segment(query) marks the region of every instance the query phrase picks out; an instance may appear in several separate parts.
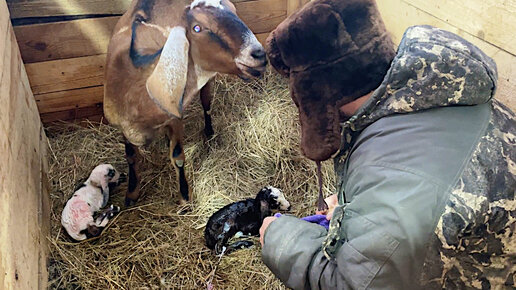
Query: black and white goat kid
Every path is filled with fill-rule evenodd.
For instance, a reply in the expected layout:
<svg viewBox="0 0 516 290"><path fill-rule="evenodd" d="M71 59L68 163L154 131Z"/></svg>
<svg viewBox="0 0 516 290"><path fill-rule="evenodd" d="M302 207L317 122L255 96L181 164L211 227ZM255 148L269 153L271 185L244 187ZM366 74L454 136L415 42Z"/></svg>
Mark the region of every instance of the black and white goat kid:
<svg viewBox="0 0 516 290"><path fill-rule="evenodd" d="M227 241L239 232L244 235L255 236L259 235L259 230L265 217L269 217L274 209L289 210L291 206L280 190L271 186L267 186L262 188L255 198L250 198L229 204L214 213L209 219L205 229L205 239L207 247L215 251L215 254L229 253L233 250L240 248L249 247L254 244L250 241L241 241L233 243L226 248Z"/></svg>

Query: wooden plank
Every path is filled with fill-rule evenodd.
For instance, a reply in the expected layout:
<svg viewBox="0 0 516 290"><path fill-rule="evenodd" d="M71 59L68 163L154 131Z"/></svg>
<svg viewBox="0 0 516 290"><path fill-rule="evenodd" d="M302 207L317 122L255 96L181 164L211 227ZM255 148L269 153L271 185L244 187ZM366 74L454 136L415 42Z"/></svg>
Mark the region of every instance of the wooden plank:
<svg viewBox="0 0 516 290"><path fill-rule="evenodd" d="M7 0L12 19L32 17L45 17L58 16L81 15L110 15L108 14L119 15L124 14L132 1L128 0L51 0ZM238 5L247 2L258 2L261 0L230 0L236 5L238 10ZM285 0L275 0L279 2Z"/></svg>
<svg viewBox="0 0 516 290"><path fill-rule="evenodd" d="M15 31L24 62L29 63L86 56L104 54L107 52L107 47L114 28L119 18L118 16L101 18L74 20L70 21L20 26L15 27ZM287 13L286 0L260 0L236 3L237 11L239 15L247 24L254 33L258 34L272 31L286 16Z"/></svg>
<svg viewBox="0 0 516 290"><path fill-rule="evenodd" d="M269 32L264 33L256 34L256 36L259 42L265 47L266 43L266 40L269 35Z"/></svg>
<svg viewBox="0 0 516 290"><path fill-rule="evenodd" d="M39 109L39 113L42 114L60 111L71 110L86 107L95 106L103 102L103 86L96 86L94 87L82 88L57 92L48 93L36 95L34 96Z"/></svg>
<svg viewBox="0 0 516 290"><path fill-rule="evenodd" d="M71 110L41 114L41 119L44 124L47 124L59 121L78 121L87 119L90 120L98 120L99 116L103 116L103 109L101 105L96 105L98 106L93 106L89 107L74 109L76 110Z"/></svg>
<svg viewBox="0 0 516 290"><path fill-rule="evenodd" d="M458 0L435 0L431 1L425 0L403 0L408 4L420 9L453 26L507 51L516 56L516 1L482 0L470 0L466 2Z"/></svg>
<svg viewBox="0 0 516 290"><path fill-rule="evenodd" d="M107 17L103 18L85 19L71 21L21 26L14 27L15 31L24 62L29 63L52 60L94 55L103 54L107 53L107 48L113 30L119 18L120 17Z"/></svg>
<svg viewBox="0 0 516 290"><path fill-rule="evenodd" d="M502 49L484 41L476 36L473 35L414 6L409 4L402 0L384 0L376 2L381 13L388 31L391 33L395 44L399 43L405 31L409 26L427 24L447 30L457 34L476 45L496 61L498 68L498 74L499 78L496 98L508 105L512 110L516 111L516 100L513 96L516 89L516 57Z"/></svg>
<svg viewBox="0 0 516 290"><path fill-rule="evenodd" d="M11 12L11 18L42 17L56 16L75 15L109 14L122 14L126 11L132 0L60 0L32 0L28 1L12 0L7 0L7 3Z"/></svg>
<svg viewBox="0 0 516 290"><path fill-rule="evenodd" d="M10 25L9 16L5 1L0 1L0 104L0 162L0 230L0 289L45 289L47 284L47 251L46 238L48 234L49 211L48 204L44 202L45 191L42 187L43 170L45 170L45 155L46 141L35 102L33 98L14 34Z"/></svg>
<svg viewBox="0 0 516 290"><path fill-rule="evenodd" d="M290 15L295 12L301 8L311 0L287 0L287 14Z"/></svg>
<svg viewBox="0 0 516 290"><path fill-rule="evenodd" d="M256 1L252 1L239 3L235 3L238 15L255 34L269 32L275 29L287 16L287 2L284 0L258 0Z"/></svg>
<svg viewBox="0 0 516 290"><path fill-rule="evenodd" d="M104 67L106 59L106 55L91 56L51 61L34 63L26 65L26 69L29 76L31 87L34 94L41 94L55 92L80 88L98 86L103 84L104 74Z"/></svg>

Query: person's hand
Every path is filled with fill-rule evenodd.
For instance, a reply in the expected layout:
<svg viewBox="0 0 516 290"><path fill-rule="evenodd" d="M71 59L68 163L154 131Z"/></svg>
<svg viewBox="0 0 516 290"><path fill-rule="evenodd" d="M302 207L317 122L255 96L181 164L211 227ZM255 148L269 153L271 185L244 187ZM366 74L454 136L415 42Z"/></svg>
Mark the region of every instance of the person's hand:
<svg viewBox="0 0 516 290"><path fill-rule="evenodd" d="M273 221L277 219L276 217L266 217L263 221L262 225L259 231L260 237L260 242L263 248L264 242L264 235L267 228Z"/></svg>
<svg viewBox="0 0 516 290"><path fill-rule="evenodd" d="M325 199L325 203L326 202L328 206L328 210L322 211L316 211L316 214L320 214L325 215L327 220L331 220L331 218L333 214L334 209L339 205L338 202L338 198L337 194L333 194Z"/></svg>

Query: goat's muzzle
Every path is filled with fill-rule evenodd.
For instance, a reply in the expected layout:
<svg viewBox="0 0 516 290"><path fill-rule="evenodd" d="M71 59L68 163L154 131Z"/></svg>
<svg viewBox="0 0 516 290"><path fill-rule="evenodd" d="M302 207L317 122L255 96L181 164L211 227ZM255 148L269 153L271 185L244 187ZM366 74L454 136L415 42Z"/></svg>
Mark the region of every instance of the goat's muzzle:
<svg viewBox="0 0 516 290"><path fill-rule="evenodd" d="M236 65L240 71L239 77L244 80L248 80L254 78L258 78L262 77L266 69L267 64L267 60L265 51L261 44L257 43L250 45L241 51L240 55L235 61Z"/></svg>

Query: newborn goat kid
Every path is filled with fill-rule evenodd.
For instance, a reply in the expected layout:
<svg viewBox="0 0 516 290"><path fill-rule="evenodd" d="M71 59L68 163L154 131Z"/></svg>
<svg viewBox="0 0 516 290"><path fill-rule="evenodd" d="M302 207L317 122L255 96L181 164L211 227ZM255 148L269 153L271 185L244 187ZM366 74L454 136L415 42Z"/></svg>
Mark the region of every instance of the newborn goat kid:
<svg viewBox="0 0 516 290"><path fill-rule="evenodd" d="M108 208L102 211L94 221L93 214L106 206L109 198L110 190L121 183L125 177L120 175L110 164L100 164L91 173L88 179L77 187L76 191L67 203L62 213L61 223L68 233L74 240L79 241L94 237L100 235L102 228L106 226L110 218L112 218L121 209L112 205Z"/></svg>
<svg viewBox="0 0 516 290"><path fill-rule="evenodd" d="M290 210L290 204L285 198L282 192L278 189L271 186L268 186L261 189L255 198L250 198L229 204L216 212L210 217L205 229L205 239L207 247L215 250L215 254L218 255L225 251L225 245L229 239L239 232L248 235L258 236L260 228L265 217L270 216L273 209ZM242 247L249 247L254 244L249 241L244 241L231 244L226 252Z"/></svg>

